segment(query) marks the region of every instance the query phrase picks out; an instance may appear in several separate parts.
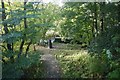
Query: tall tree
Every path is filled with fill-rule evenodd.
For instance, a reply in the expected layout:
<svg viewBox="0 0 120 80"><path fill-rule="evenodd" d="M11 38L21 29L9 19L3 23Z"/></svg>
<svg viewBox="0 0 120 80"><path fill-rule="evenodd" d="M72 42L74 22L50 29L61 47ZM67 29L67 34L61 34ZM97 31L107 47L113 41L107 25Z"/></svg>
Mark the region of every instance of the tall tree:
<svg viewBox="0 0 120 80"><path fill-rule="evenodd" d="M101 24L100 22L101 33L104 29L104 17L105 13L104 12L105 2L101 2L100 5L100 15L101 13L100 17L102 18L100 20Z"/></svg>
<svg viewBox="0 0 120 80"><path fill-rule="evenodd" d="M98 27L97 20L98 22L97 17L97 2L94 2L94 21L95 33L95 38L97 36L98 32Z"/></svg>
<svg viewBox="0 0 120 80"><path fill-rule="evenodd" d="M7 34L9 31L7 27L7 23L5 22L4 22L6 18L6 15L4 2L5 1L1 0L2 8L2 23L4 27L5 34ZM8 50L12 50L11 45L10 43L7 43L7 46Z"/></svg>
<svg viewBox="0 0 120 80"><path fill-rule="evenodd" d="M118 3L118 16L119 28L120 26L120 9L119 11L120 7L120 0Z"/></svg>
<svg viewBox="0 0 120 80"><path fill-rule="evenodd" d="M26 15L26 2L27 4L26 0L24 2L24 28L26 29L27 28L27 24ZM25 39L24 39L26 35L25 33L21 43L19 50L18 58L19 58L23 50L23 46L25 42Z"/></svg>

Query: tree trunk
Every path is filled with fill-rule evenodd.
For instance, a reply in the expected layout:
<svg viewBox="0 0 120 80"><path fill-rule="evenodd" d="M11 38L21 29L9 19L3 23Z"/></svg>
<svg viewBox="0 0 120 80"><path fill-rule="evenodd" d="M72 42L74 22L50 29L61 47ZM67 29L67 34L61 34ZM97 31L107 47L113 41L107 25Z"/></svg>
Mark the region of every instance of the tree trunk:
<svg viewBox="0 0 120 80"><path fill-rule="evenodd" d="M24 40L23 38L19 49L18 59L19 58L23 50Z"/></svg>
<svg viewBox="0 0 120 80"><path fill-rule="evenodd" d="M33 45L34 49L35 52L36 50L35 44L34 43L34 47Z"/></svg>
<svg viewBox="0 0 120 80"><path fill-rule="evenodd" d="M103 25L103 21L104 21L102 16L101 23L101 31L102 33L104 29L102 28L104 28Z"/></svg>
<svg viewBox="0 0 120 80"><path fill-rule="evenodd" d="M26 2L27 4L26 0L24 2L24 10L25 14L24 17L25 15L24 22L24 27L26 30L27 26L26 15ZM20 47L18 57L19 58L23 50L23 46L25 41L23 37ZM27 34L24 34L24 38L26 35Z"/></svg>
<svg viewBox="0 0 120 80"><path fill-rule="evenodd" d="M120 0L118 3L118 18L119 28L120 26L120 9L119 11L120 7Z"/></svg>
<svg viewBox="0 0 120 80"><path fill-rule="evenodd" d="M7 49L11 51L12 51L11 44L7 43Z"/></svg>
<svg viewBox="0 0 120 80"><path fill-rule="evenodd" d="M48 41L48 47L49 49L52 48L52 43L50 38Z"/></svg>
<svg viewBox="0 0 120 80"><path fill-rule="evenodd" d="M100 19L101 22L101 26L100 24L101 30L102 33L104 30L104 14L103 9L105 5L105 2L101 3L100 5L101 17L101 21Z"/></svg>
<svg viewBox="0 0 120 80"><path fill-rule="evenodd" d="M5 8L3 0L1 0L2 8L2 21L4 22L5 18L6 20L6 14L5 16L6 12L5 14ZM5 34L7 34L9 31L7 27L7 25L8 24L4 23L2 23L4 27ZM11 45L12 44L7 43L7 48L8 50L12 50Z"/></svg>
<svg viewBox="0 0 120 80"><path fill-rule="evenodd" d="M95 1L94 6L95 6L95 10L94 14L95 12L94 16L94 20L95 22L94 21L95 31L95 37L96 37L98 33L97 20L97 3Z"/></svg>
<svg viewBox="0 0 120 80"><path fill-rule="evenodd" d="M28 44L27 48L26 49L25 56L27 56L29 49L29 48L32 43L32 39Z"/></svg>
<svg viewBox="0 0 120 80"><path fill-rule="evenodd" d="M14 49L14 43L12 43L12 52Z"/></svg>
<svg viewBox="0 0 120 80"><path fill-rule="evenodd" d="M27 28L27 24L26 15L26 3L28 2L24 2L24 11L25 13L24 17L25 15L24 20L24 27ZM26 1L27 0L25 0L25 1Z"/></svg>
<svg viewBox="0 0 120 80"><path fill-rule="evenodd" d="M94 13L93 16L93 21L92 32L93 38L95 38L94 27L95 27L94 22Z"/></svg>

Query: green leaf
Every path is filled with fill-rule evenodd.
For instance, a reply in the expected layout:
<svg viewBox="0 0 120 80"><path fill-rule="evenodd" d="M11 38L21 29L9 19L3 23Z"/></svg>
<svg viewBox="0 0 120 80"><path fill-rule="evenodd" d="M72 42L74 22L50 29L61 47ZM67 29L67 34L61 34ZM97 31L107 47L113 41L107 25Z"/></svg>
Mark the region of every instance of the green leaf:
<svg viewBox="0 0 120 80"><path fill-rule="evenodd" d="M2 41L6 41L7 43L11 43L17 41L21 36L22 38L22 36L21 32L14 32L16 31L9 33L2 36L0 36L0 40Z"/></svg>
<svg viewBox="0 0 120 80"><path fill-rule="evenodd" d="M120 53L120 48L118 47L114 49L119 53Z"/></svg>

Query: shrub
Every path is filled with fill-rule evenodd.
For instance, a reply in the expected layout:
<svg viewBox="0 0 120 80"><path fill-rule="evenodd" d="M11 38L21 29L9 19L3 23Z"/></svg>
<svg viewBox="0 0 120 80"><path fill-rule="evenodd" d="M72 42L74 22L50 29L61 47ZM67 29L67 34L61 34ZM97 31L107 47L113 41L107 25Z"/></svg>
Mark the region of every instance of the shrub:
<svg viewBox="0 0 120 80"><path fill-rule="evenodd" d="M115 78L119 79L120 77L120 68L118 68L116 69L111 72L108 72L110 73L106 76L109 78Z"/></svg>
<svg viewBox="0 0 120 80"><path fill-rule="evenodd" d="M97 36L95 40L92 41L90 47L90 51L91 51L95 53L102 53L103 49L107 50L111 50L110 51L114 57L114 59L119 59L120 55L119 52L120 54L120 30L119 26L113 26L115 27L111 27L107 29L105 29L107 30L103 32Z"/></svg>
<svg viewBox="0 0 120 80"><path fill-rule="evenodd" d="M118 63L112 63L115 61L110 60L106 54L100 54L102 55L95 54L91 55L87 53L82 53L80 52L76 54L75 52L73 56L73 54L71 55L65 55L64 57L60 57L64 59L60 60L61 65L63 73L62 77L71 78L106 78L109 76L107 76L111 69L112 70L113 70L119 66L117 64L116 66L114 65Z"/></svg>
<svg viewBox="0 0 120 80"><path fill-rule="evenodd" d="M34 65L35 66L36 65L40 66L38 67L41 68L40 65L42 65L40 61L39 62L40 56L40 55L37 51L33 53L29 53L29 54L26 58L23 54L20 58L16 58L15 61L16 62L12 62L8 61L5 65L5 63L2 64L2 78L6 80L7 79L11 78L17 80L15 79L19 79L23 76L26 75L27 70L26 72L26 70L30 68L30 67ZM29 74L35 71L31 70L31 72L29 72ZM30 76L34 77L32 76L37 75L37 73L33 75ZM41 76L41 74L38 75Z"/></svg>

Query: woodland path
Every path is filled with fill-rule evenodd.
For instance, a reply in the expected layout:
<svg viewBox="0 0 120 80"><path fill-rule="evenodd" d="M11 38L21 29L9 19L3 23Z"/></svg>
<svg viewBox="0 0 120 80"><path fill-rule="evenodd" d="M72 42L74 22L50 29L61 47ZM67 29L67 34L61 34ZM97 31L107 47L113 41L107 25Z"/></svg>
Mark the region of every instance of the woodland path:
<svg viewBox="0 0 120 80"><path fill-rule="evenodd" d="M58 62L52 53L53 50L57 50L53 48L54 49L47 49L49 48L38 46L40 47L36 47L40 50L41 53L42 51L43 55L41 55L41 59L44 65L44 70L45 68L44 73L45 71L44 77L47 78L60 78L60 68Z"/></svg>

